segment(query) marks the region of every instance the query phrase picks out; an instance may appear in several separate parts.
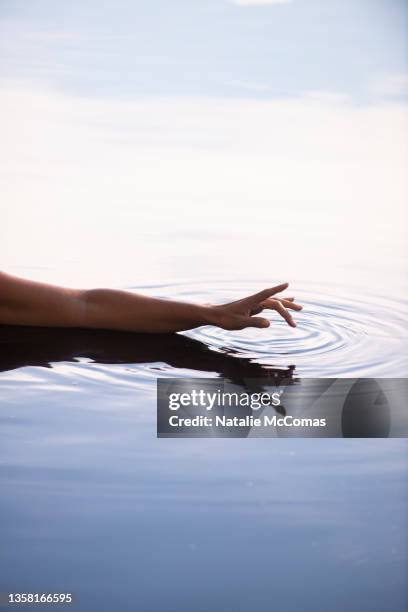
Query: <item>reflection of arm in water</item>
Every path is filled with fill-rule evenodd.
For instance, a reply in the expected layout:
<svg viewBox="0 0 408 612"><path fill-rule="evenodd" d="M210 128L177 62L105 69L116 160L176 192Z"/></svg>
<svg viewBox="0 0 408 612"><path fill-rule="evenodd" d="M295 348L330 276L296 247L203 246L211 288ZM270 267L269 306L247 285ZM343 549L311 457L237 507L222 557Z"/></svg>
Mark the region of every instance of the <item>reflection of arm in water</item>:
<svg viewBox="0 0 408 612"><path fill-rule="evenodd" d="M217 373L235 383L241 384L249 379L273 379L274 383L293 378L294 366L279 368L261 365L231 350L227 353L212 350L203 343L181 334L137 334L104 330L94 330L38 327L0 326L0 372L27 366L37 366L50 367L53 363L61 361L74 361L83 358L102 364L125 364L150 363L164 374L167 370L157 363L165 363L173 368L195 370L202 372Z"/></svg>
<svg viewBox="0 0 408 612"><path fill-rule="evenodd" d="M213 325L230 330L238 330L250 327L267 328L270 324L268 319L256 316L265 309L276 310L287 322L290 326L296 327L289 310L301 310L301 306L295 303L293 298L282 298L275 295L289 287L287 283L260 292L254 295L224 305L202 305L156 298L119 290L105 289L75 290L27 280L0 273L0 323L14 325L61 327L73 327L159 333L181 331L204 325Z"/></svg>

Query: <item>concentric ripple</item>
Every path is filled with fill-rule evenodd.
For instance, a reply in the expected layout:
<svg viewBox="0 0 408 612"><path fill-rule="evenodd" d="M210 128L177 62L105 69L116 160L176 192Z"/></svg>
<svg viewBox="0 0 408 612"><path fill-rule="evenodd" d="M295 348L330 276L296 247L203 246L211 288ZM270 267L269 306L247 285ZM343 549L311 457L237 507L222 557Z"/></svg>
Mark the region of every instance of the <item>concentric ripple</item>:
<svg viewBox="0 0 408 612"><path fill-rule="evenodd" d="M274 312L262 314L271 319L272 325L267 329L249 329L241 331L227 331L211 326L202 327L187 333L192 337L203 342L212 349L246 358L263 365L282 367L295 366L297 375L322 377L355 376L403 377L408 374L407 351L407 301L380 297L371 294L359 295L336 285L326 286L322 289L311 284L301 286L296 285L296 300L304 305L303 311L295 314L298 328L292 329ZM220 303L234 300L266 287L267 283L248 286L246 291L241 285L238 292L236 284L221 282L183 286L177 285L155 288L163 296L188 300Z"/></svg>

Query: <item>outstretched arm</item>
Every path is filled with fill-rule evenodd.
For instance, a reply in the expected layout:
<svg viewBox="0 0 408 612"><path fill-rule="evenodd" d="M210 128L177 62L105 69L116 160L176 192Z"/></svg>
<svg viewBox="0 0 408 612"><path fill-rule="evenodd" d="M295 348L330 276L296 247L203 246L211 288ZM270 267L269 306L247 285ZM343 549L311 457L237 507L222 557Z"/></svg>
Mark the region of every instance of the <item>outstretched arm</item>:
<svg viewBox="0 0 408 612"><path fill-rule="evenodd" d="M294 302L293 298L282 298L275 295L288 287L287 283L260 292L252 296L225 305L202 305L150 297L125 291L106 289L79 290L65 288L27 280L0 273L0 324L57 327L75 327L163 333L181 331L204 325L214 325L230 330L243 329L247 327L268 327L270 323L268 319L256 316L265 309L274 309L294 328L295 324L289 310L301 310L302 307Z"/></svg>

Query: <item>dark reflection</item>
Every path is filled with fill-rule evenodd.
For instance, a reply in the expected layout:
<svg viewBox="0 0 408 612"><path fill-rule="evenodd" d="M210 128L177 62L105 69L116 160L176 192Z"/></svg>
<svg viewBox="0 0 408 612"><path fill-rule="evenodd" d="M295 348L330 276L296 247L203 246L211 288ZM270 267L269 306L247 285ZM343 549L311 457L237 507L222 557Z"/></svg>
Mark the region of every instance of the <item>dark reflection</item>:
<svg viewBox="0 0 408 612"><path fill-rule="evenodd" d="M52 367L52 363L64 361L74 361L79 358L86 358L102 364L141 363L163 362L174 368L187 369L218 374L234 382L242 383L244 379L269 378L279 381L292 378L295 367L279 368L261 365L230 351L226 353L213 351L205 343L177 334L141 334L103 330L94 330L7 326L0 326L0 371L11 370L26 366Z"/></svg>

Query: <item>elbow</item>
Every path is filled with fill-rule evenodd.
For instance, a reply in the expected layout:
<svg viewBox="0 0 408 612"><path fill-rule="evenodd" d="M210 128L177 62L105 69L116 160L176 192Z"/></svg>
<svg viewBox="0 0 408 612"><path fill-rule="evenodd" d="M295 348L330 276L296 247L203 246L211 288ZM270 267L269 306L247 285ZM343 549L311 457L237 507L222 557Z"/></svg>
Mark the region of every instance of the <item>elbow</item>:
<svg viewBox="0 0 408 612"><path fill-rule="evenodd" d="M81 297L84 321L85 327L92 328L112 328L112 314L115 310L115 301L117 307L117 293L115 290L107 289L90 289L83 292Z"/></svg>

